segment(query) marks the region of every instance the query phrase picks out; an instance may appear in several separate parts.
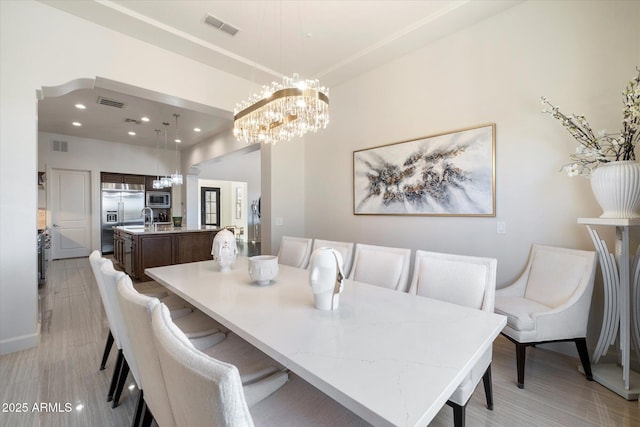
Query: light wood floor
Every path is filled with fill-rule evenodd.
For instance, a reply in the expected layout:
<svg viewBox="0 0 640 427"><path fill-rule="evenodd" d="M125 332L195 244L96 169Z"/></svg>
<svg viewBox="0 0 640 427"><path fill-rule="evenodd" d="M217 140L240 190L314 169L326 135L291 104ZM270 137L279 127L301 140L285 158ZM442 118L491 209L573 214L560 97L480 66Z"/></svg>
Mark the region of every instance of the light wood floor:
<svg viewBox="0 0 640 427"><path fill-rule="evenodd" d="M100 299L87 258L53 261L48 282L44 293L41 343L38 347L0 357L0 426L14 427L33 426L51 427L82 426L129 426L134 411L137 390L125 390L119 407L114 409L106 401L106 394L115 361L114 350L105 371L98 370L107 330ZM637 402L627 401L595 382L588 382L577 370L578 360L541 349L528 349L526 372L526 389L520 391L515 384L515 348L509 341L501 337L494 344L493 375L495 410L485 410L483 387L478 387L467 408L467 426L640 426L640 407ZM448 427L453 425L452 410L446 405L430 425ZM28 407L26 413L4 412L13 409L9 404L24 404ZM34 411L33 405L49 404L46 411ZM67 403L71 410L66 413Z"/></svg>

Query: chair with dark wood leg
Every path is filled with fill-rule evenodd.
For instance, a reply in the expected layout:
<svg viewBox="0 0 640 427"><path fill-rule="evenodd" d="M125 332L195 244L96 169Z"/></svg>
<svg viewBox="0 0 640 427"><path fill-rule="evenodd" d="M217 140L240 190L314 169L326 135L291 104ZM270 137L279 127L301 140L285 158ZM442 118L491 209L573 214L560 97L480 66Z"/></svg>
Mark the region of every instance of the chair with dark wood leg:
<svg viewBox="0 0 640 427"><path fill-rule="evenodd" d="M101 298L109 326L109 330L104 349L99 369L104 371L110 353L115 341L117 349L121 349L120 344L114 339L113 330L113 315L110 308L106 306L104 290L104 285L100 268L104 262L111 261L101 256L100 252L96 250L90 254L89 259L94 276ZM160 285L155 282L144 282L137 285L143 290L145 295L158 298L169 307L174 317L183 316L189 314L194 311L193 306L177 296L169 293L166 289L162 290ZM113 395L113 391L109 391L109 402ZM115 371L120 369L118 364Z"/></svg>
<svg viewBox="0 0 640 427"><path fill-rule="evenodd" d="M252 387L243 385L238 368L233 364L223 362L200 351L192 345L173 323L164 304L157 304L153 310L151 326L170 405L173 411L176 426L251 426L256 425L287 426L364 426L368 424L332 399L292 373L281 372L273 376L273 380L279 383L284 379L287 383L280 386L274 392L267 394L259 401L252 401L247 392ZM194 392L194 390L206 390L206 392Z"/></svg>
<svg viewBox="0 0 640 427"><path fill-rule="evenodd" d="M417 250L414 265L414 272L409 293L436 299L490 312L494 311L497 260L490 258L485 258L439 253ZM491 374L492 348L488 349L480 358L471 371L450 397L447 404L453 408L455 427L464 427L466 420L466 407L480 380L483 381L488 410L493 410L493 398Z"/></svg>
<svg viewBox="0 0 640 427"><path fill-rule="evenodd" d="M119 280L124 277L128 277L125 273L115 270L110 260L106 260L101 263L100 271L105 300L105 305L111 314L110 318L113 335L119 347L119 362L116 367L109 392L108 399L112 401L112 408L117 407L130 370L137 385L141 386L139 371L126 325L124 321L118 297L117 285ZM189 311L188 314L180 316L176 320L187 334L191 337L201 339L210 338L217 342L224 340L225 336L219 329L220 325L199 311ZM115 388L112 387L115 381Z"/></svg>
<svg viewBox="0 0 640 427"><path fill-rule="evenodd" d="M586 333L597 262L596 252L546 246L534 244L531 249L528 262L522 275L512 284L496 291L495 312L507 316L507 324L501 333L516 345L517 375L517 386L524 389L524 376L526 360L526 348L538 344L566 341L571 341L575 343L583 368L587 380L593 380L586 342Z"/></svg>
<svg viewBox="0 0 640 427"><path fill-rule="evenodd" d="M100 366L100 370L104 370L106 366L106 363L114 341L113 335L110 329L109 331L107 339L107 340L105 344L105 348L103 352L103 355Z"/></svg>
<svg viewBox="0 0 640 427"><path fill-rule="evenodd" d="M154 418L159 426L170 426L175 425L166 393L166 385L163 380L160 365L152 335L151 324L151 314L153 307L160 304L159 299L149 297L137 292L128 276L123 276L118 283L118 300L135 359L145 361L138 364L138 379L145 410L142 420L144 425ZM234 335L227 339L221 340L214 336L189 339L190 344L202 348L207 352L215 352L221 356L234 360L238 364L242 377L244 373L247 384L247 394L250 400L257 402L272 393L285 383L286 377L282 367L258 350L248 344L243 345L238 336ZM173 323L177 326L183 318L179 318Z"/></svg>

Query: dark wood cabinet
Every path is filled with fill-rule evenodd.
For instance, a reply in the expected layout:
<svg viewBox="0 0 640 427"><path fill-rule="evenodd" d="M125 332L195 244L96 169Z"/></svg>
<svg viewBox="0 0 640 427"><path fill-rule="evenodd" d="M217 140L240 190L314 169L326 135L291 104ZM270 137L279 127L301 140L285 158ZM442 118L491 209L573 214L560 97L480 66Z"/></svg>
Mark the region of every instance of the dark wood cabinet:
<svg viewBox="0 0 640 427"><path fill-rule="evenodd" d="M141 175L128 174L105 172L101 172L101 182L117 183L134 184L142 184L146 186L145 180L147 176Z"/></svg>
<svg viewBox="0 0 640 427"><path fill-rule="evenodd" d="M174 261L174 241L177 235L171 234L154 235L137 236L136 257L139 267L136 272L138 277L144 276L144 268L148 268L176 264Z"/></svg>
<svg viewBox="0 0 640 427"><path fill-rule="evenodd" d="M145 176L145 190L148 191L153 191L153 181L158 177L154 176Z"/></svg>
<svg viewBox="0 0 640 427"><path fill-rule="evenodd" d="M145 176L141 175L130 175L127 174L123 175L123 182L129 184L140 184L144 185L145 183Z"/></svg>
<svg viewBox="0 0 640 427"><path fill-rule="evenodd" d="M176 235L175 243L176 249L176 264L202 261L212 259L211 250L215 233L184 233L182 234Z"/></svg>
<svg viewBox="0 0 640 427"><path fill-rule="evenodd" d="M121 265L124 265L124 233L116 228L114 231L114 254L113 254L115 261Z"/></svg>
<svg viewBox="0 0 640 427"><path fill-rule="evenodd" d="M145 268L149 268L169 265L208 260L212 259L211 252L214 237L219 230L213 230L161 232L157 233L152 232L141 234L129 233L116 228L114 235L114 258L131 277L142 280L152 280L144 274Z"/></svg>

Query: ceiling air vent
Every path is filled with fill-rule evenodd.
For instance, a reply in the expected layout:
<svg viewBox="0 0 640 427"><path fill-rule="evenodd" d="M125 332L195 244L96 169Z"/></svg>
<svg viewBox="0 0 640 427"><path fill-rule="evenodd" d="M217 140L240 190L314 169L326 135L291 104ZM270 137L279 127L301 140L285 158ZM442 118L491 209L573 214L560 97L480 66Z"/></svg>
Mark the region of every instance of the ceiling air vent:
<svg viewBox="0 0 640 427"><path fill-rule="evenodd" d="M134 123L138 125L140 125L142 122L139 120L129 118L125 118L125 123Z"/></svg>
<svg viewBox="0 0 640 427"><path fill-rule="evenodd" d="M67 141L59 140L52 140L51 142L52 147L52 151L63 152L68 152L68 143Z"/></svg>
<svg viewBox="0 0 640 427"><path fill-rule="evenodd" d="M126 105L122 102L102 97L98 97L97 103L101 105L108 106L121 109Z"/></svg>
<svg viewBox="0 0 640 427"><path fill-rule="evenodd" d="M219 30L224 32L234 37L239 30L238 28L208 13L205 18L204 22L214 27Z"/></svg>

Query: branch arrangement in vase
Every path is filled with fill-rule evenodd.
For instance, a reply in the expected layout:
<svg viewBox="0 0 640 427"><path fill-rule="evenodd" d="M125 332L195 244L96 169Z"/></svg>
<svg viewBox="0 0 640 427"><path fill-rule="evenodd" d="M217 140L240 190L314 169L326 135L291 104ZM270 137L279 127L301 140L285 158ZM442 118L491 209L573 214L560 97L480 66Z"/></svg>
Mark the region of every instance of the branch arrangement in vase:
<svg viewBox="0 0 640 427"><path fill-rule="evenodd" d="M623 117L621 130L617 133L609 133L605 130L594 133L584 115L566 115L560 111L558 107L551 104L545 97L541 97L542 104L551 108L542 110L560 121L578 143L575 153L570 155L571 162L562 168L570 177L579 175L589 177L594 169L602 164L614 161L636 160L634 149L640 140L640 67L637 67L638 75L628 83L623 95Z"/></svg>

